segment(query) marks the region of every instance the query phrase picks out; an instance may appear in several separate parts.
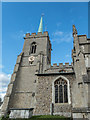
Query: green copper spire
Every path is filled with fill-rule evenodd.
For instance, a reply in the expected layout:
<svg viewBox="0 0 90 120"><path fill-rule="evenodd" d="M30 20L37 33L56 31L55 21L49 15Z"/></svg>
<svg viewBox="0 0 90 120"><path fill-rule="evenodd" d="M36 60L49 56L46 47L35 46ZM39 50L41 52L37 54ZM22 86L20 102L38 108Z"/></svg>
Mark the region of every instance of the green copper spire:
<svg viewBox="0 0 90 120"><path fill-rule="evenodd" d="M40 24L39 25L38 32L43 32L43 27L42 16L41 17Z"/></svg>

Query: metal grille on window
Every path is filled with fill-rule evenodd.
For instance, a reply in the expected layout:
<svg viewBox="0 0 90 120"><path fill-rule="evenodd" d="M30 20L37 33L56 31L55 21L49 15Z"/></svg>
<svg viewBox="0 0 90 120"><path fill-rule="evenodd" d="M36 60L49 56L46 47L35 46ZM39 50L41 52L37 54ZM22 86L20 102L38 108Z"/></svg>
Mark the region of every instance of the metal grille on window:
<svg viewBox="0 0 90 120"><path fill-rule="evenodd" d="M68 103L68 94L67 85L67 81L62 79L61 77L60 79L59 79L54 82L55 92L55 103Z"/></svg>

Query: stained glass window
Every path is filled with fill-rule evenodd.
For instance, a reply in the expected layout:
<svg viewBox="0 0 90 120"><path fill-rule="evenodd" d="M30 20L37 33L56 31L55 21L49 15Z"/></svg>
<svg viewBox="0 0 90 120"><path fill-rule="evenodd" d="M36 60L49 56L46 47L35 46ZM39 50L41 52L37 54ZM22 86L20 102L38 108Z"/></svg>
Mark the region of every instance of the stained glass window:
<svg viewBox="0 0 90 120"><path fill-rule="evenodd" d="M68 101L67 89L67 85L64 85L64 103L67 103Z"/></svg>
<svg viewBox="0 0 90 120"><path fill-rule="evenodd" d="M59 103L63 103L63 88L61 84L59 87Z"/></svg>
<svg viewBox="0 0 90 120"><path fill-rule="evenodd" d="M60 79L59 79L54 82L55 90L55 103L68 103L68 94L67 85L67 81L62 79L61 77Z"/></svg>
<svg viewBox="0 0 90 120"><path fill-rule="evenodd" d="M58 85L56 85L55 88L55 103L58 103Z"/></svg>

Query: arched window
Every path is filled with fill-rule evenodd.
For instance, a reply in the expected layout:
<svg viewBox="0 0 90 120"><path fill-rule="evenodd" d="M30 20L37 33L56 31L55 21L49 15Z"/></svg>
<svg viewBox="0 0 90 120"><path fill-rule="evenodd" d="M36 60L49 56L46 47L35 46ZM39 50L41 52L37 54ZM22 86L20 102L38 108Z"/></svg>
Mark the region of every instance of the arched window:
<svg viewBox="0 0 90 120"><path fill-rule="evenodd" d="M31 53L34 53L32 54L36 53L36 46L37 48L36 42L33 42L31 45Z"/></svg>
<svg viewBox="0 0 90 120"><path fill-rule="evenodd" d="M54 82L55 92L55 103L68 103L68 92L67 85L67 81L62 79L63 78L60 78Z"/></svg>

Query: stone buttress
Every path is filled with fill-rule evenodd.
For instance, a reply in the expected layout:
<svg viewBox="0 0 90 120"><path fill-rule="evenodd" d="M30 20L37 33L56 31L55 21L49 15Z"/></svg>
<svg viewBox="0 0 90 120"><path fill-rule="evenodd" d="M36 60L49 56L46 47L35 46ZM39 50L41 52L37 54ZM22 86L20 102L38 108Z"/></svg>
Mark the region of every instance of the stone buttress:
<svg viewBox="0 0 90 120"><path fill-rule="evenodd" d="M72 97L72 112L73 118L86 118L90 119L90 91L89 93L90 85L90 81L89 77L88 72L90 65L90 40L88 39L87 39L86 35L77 35L77 31L74 25L73 26L73 30L74 44L72 52L73 66L75 74L75 79L77 79L73 82Z"/></svg>

